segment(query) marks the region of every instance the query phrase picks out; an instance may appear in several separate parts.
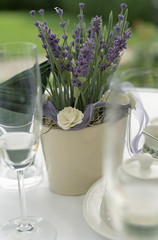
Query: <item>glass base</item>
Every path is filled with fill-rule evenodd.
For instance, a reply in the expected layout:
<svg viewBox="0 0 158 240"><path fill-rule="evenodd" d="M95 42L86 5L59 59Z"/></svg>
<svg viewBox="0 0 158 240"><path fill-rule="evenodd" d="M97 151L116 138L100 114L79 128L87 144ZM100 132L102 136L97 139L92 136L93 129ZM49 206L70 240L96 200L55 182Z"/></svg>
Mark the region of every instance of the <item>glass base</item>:
<svg viewBox="0 0 158 240"><path fill-rule="evenodd" d="M33 226L30 228L29 228L25 231L19 231L19 228L21 220L19 218L11 220L4 224L0 226L0 239L7 240L50 240L54 240L56 237L56 231L54 227L46 220L42 218L28 217L29 226Z"/></svg>

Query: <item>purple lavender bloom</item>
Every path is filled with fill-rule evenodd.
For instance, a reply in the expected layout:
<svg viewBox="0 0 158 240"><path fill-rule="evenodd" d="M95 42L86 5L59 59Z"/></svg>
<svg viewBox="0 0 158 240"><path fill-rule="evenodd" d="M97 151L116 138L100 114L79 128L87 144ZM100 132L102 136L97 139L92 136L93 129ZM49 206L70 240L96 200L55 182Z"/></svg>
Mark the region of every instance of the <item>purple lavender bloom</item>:
<svg viewBox="0 0 158 240"><path fill-rule="evenodd" d="M79 81L78 80L77 86L80 90L82 86L82 83Z"/></svg>
<svg viewBox="0 0 158 240"><path fill-rule="evenodd" d="M80 35L81 31L81 28L79 24L78 23L77 27L73 32L72 38L75 40L73 41L75 46L75 57L77 58L79 54L80 48L80 39L79 41L81 34Z"/></svg>
<svg viewBox="0 0 158 240"><path fill-rule="evenodd" d="M122 14L119 14L118 17L119 21L123 21L124 17Z"/></svg>
<svg viewBox="0 0 158 240"><path fill-rule="evenodd" d="M83 3L79 3L79 8L82 9L84 8L85 4Z"/></svg>
<svg viewBox="0 0 158 240"><path fill-rule="evenodd" d="M74 77L72 83L79 88L81 88L81 87L78 80L77 82L77 77L87 77L89 73L89 63L93 62L94 54L95 44L96 46L94 39L89 39L91 40L86 40L83 47L80 51L80 53L77 60L75 61L76 65L73 72L74 73Z"/></svg>
<svg viewBox="0 0 158 240"><path fill-rule="evenodd" d="M31 10L30 13L30 15L34 17L36 13L36 11L35 10Z"/></svg>
<svg viewBox="0 0 158 240"><path fill-rule="evenodd" d="M65 40L69 39L68 38L68 36L69 35L66 34L62 35L62 38Z"/></svg>
<svg viewBox="0 0 158 240"><path fill-rule="evenodd" d="M61 17L63 14L63 9L57 7L55 8L54 8L57 14Z"/></svg>
<svg viewBox="0 0 158 240"><path fill-rule="evenodd" d="M67 58L71 61L73 58L71 54L68 54Z"/></svg>
<svg viewBox="0 0 158 240"><path fill-rule="evenodd" d="M110 66L112 63L114 67L115 65L114 69L117 67L115 66L118 62L118 60L120 56L120 54L123 50L127 48L127 44L126 41L131 38L131 30L130 28L126 30L123 34L123 36L116 35L114 38L114 39L111 46L108 49L106 56L108 66Z"/></svg>
<svg viewBox="0 0 158 240"><path fill-rule="evenodd" d="M70 50L70 46L69 45L65 45L67 46L64 46L64 49L68 51Z"/></svg>
<svg viewBox="0 0 158 240"><path fill-rule="evenodd" d="M79 20L82 20L84 16L83 14L79 14L78 16Z"/></svg>
<svg viewBox="0 0 158 240"><path fill-rule="evenodd" d="M117 68L117 64L114 64L113 66L113 70L116 70Z"/></svg>
<svg viewBox="0 0 158 240"><path fill-rule="evenodd" d="M41 9L38 11L40 15L44 15L44 9Z"/></svg>
<svg viewBox="0 0 158 240"><path fill-rule="evenodd" d="M106 63L101 63L100 66L101 69L104 70L108 67L108 64Z"/></svg>
<svg viewBox="0 0 158 240"><path fill-rule="evenodd" d="M131 37L131 28L129 28L123 33L123 37L127 40L129 40Z"/></svg>
<svg viewBox="0 0 158 240"><path fill-rule="evenodd" d="M62 54L64 58L66 58L68 54L69 53L65 51L64 50Z"/></svg>
<svg viewBox="0 0 158 240"><path fill-rule="evenodd" d="M43 43L42 48L46 50L47 48L48 47L44 44Z"/></svg>
<svg viewBox="0 0 158 240"><path fill-rule="evenodd" d="M89 28L87 31L87 36L89 39L93 38L91 39L95 39L96 36L99 37L102 26L102 18L97 16L94 19L93 17L90 23ZM98 51L98 55L101 50L106 48L107 46L102 35L100 37L100 43Z"/></svg>
<svg viewBox="0 0 158 240"><path fill-rule="evenodd" d="M88 36L88 38L95 38L95 35L96 33L98 38L101 29L102 23L102 18L97 16L94 18L93 17L89 26L89 29L87 30Z"/></svg>
<svg viewBox="0 0 158 240"><path fill-rule="evenodd" d="M58 44L60 39L56 37L58 36L57 35L52 33L51 31L46 24L47 23L34 22L36 23L34 23L37 28L38 28L39 32L39 34L38 35L43 43L42 47L47 51L47 47L46 43L45 38L43 35L43 33L44 31L47 36L48 42L50 46L52 52L56 58L59 58L61 49L60 50L60 46Z"/></svg>
<svg viewBox="0 0 158 240"><path fill-rule="evenodd" d="M71 41L70 44L70 46L74 46L75 45L74 41Z"/></svg>
<svg viewBox="0 0 158 240"><path fill-rule="evenodd" d="M84 16L83 13L83 9L85 4L83 3L79 3L80 13L78 16L79 20L79 24L77 24L76 29L74 29L72 37L74 39L73 43L74 41L75 50L74 54L75 58L77 58L80 52L80 50L83 46L84 39L83 41L84 33L84 19L83 21Z"/></svg>
<svg viewBox="0 0 158 240"><path fill-rule="evenodd" d="M64 71L65 69L65 67L62 63L60 67L61 71Z"/></svg>
<svg viewBox="0 0 158 240"><path fill-rule="evenodd" d="M66 23L66 22L61 22L60 25L64 30Z"/></svg>
<svg viewBox="0 0 158 240"><path fill-rule="evenodd" d="M40 23L41 22L37 21L33 23L35 24L34 25L37 27L39 27Z"/></svg>
<svg viewBox="0 0 158 240"><path fill-rule="evenodd" d="M121 28L119 24L117 24L114 26L114 30L118 31L116 32L119 33L120 33L121 29Z"/></svg>
<svg viewBox="0 0 158 240"><path fill-rule="evenodd" d="M122 3L121 6L121 10L125 10L127 8L127 4L126 3Z"/></svg>

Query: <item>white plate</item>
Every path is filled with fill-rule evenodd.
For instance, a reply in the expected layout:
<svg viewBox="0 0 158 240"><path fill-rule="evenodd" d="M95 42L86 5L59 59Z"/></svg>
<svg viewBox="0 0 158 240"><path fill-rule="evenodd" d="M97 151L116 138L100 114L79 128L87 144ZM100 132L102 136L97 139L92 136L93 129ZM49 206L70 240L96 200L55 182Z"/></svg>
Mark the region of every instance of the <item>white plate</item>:
<svg viewBox="0 0 158 240"><path fill-rule="evenodd" d="M116 232L114 231L110 225L110 220L108 210L107 213L105 208L104 211L105 209L104 213L107 215L104 218L104 220L100 213L100 209L104 193L105 189L105 183L104 179L100 179L89 189L84 199L83 204L83 214L85 219L90 226L90 227L103 236L113 240L117 238Z"/></svg>

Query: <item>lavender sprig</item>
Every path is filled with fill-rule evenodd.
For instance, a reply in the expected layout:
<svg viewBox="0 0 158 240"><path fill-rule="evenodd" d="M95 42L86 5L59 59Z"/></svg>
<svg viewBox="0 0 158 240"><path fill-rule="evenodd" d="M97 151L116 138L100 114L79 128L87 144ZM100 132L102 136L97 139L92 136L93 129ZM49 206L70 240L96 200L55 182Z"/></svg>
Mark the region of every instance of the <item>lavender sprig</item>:
<svg viewBox="0 0 158 240"><path fill-rule="evenodd" d="M80 50L83 46L84 38L84 17L83 13L84 3L79 3L80 13L78 16L79 20L79 24L77 24L76 29L74 29L72 37L74 39L73 44L75 48L75 50L74 54L75 58L77 58L80 52Z"/></svg>
<svg viewBox="0 0 158 240"><path fill-rule="evenodd" d="M89 73L90 66L88 65L93 61L94 55L94 51L96 43L95 43L94 39L90 39L85 42L83 47L80 51L80 56L79 54L78 58L75 63L76 63L76 67L74 67L74 72L73 70L74 76L74 77L72 81L73 85L79 88L83 87L82 86L82 82L78 80L82 77L86 79Z"/></svg>
<svg viewBox="0 0 158 240"><path fill-rule="evenodd" d="M91 19L88 29L86 29L83 12L85 3L79 3L79 13L78 17L79 21L74 30L72 36L73 40L69 45L68 32L68 24L63 19L63 9L57 7L55 10L60 18L60 26L63 30L63 35L61 40L57 35L51 31L44 19L44 10L40 8L39 13L42 17L42 22L36 21L36 13L33 9L30 13L35 19L34 25L38 28L40 38L42 42L42 46L46 52L46 56L49 62L53 76L52 82L48 81L51 92L51 97L56 108L60 110L67 106L75 107L83 111L88 104L99 101L103 93L109 88L110 78L118 66L121 54L127 47L127 40L131 38L131 30L128 26L127 19L128 11L126 3L121 3L121 10L118 16L118 22L113 27L113 15L111 11L107 27L102 25L102 17L96 16Z"/></svg>
<svg viewBox="0 0 158 240"><path fill-rule="evenodd" d="M98 38L102 25L102 18L97 16L93 18L92 18L89 28L87 31L88 35L88 38L95 38L96 35Z"/></svg>
<svg viewBox="0 0 158 240"><path fill-rule="evenodd" d="M68 34L67 36L65 29L66 23L67 22L63 21L63 9L57 7L55 8L54 8L56 12L59 16L61 21L60 24L61 28L62 27L64 34L62 37L67 43Z"/></svg>

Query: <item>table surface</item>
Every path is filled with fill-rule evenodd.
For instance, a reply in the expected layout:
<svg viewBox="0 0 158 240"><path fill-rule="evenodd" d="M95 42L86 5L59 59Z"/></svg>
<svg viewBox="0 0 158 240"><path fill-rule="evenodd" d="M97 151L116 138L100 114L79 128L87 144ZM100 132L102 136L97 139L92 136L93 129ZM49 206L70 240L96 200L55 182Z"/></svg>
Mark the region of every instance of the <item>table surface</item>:
<svg viewBox="0 0 158 240"><path fill-rule="evenodd" d="M39 216L43 217L49 221L56 228L57 232L57 240L106 240L108 239L100 235L91 228L87 223L84 218L82 210L83 201L86 195L76 196L65 196L59 195L53 192L49 189L49 185L45 168L44 166L44 178L42 182L35 188L31 189L27 189L26 194L28 213L29 216ZM18 191L10 191L0 187L0 225L10 219L16 218L16 217L20 216Z"/></svg>
<svg viewBox="0 0 158 240"><path fill-rule="evenodd" d="M44 165L44 177L41 183L35 187L31 189L26 189L26 196L27 204L28 216L34 216L43 217L49 221L56 228L57 232L57 240L105 240L105 238L100 235L91 228L87 223L84 218L82 210L83 201L86 195L76 196L65 196L59 195L53 192L49 189L49 185L45 168ZM20 212L18 191L14 190L8 190L0 187L0 225L9 220L20 216Z"/></svg>

